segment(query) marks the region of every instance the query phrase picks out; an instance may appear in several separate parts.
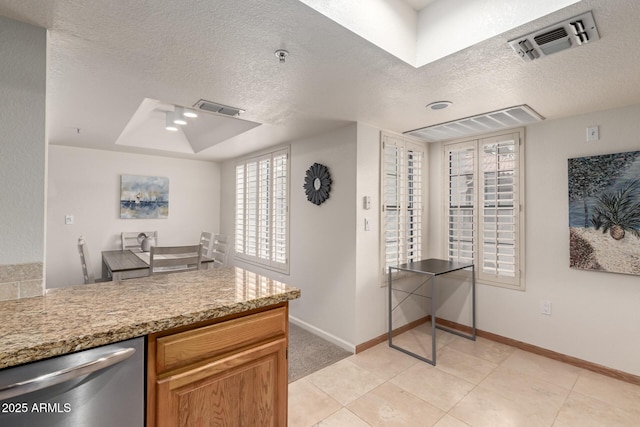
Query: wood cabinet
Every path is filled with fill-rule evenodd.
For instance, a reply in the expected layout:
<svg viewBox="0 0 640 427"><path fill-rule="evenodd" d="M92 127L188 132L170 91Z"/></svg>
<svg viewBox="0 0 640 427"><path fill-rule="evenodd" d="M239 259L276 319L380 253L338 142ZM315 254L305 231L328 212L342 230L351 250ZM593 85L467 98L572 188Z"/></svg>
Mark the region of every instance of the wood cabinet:
<svg viewBox="0 0 640 427"><path fill-rule="evenodd" d="M261 311L254 311L240 317L223 318L216 323L152 335L148 339L147 426L170 427L205 426L287 426L287 375L288 305L284 303Z"/></svg>

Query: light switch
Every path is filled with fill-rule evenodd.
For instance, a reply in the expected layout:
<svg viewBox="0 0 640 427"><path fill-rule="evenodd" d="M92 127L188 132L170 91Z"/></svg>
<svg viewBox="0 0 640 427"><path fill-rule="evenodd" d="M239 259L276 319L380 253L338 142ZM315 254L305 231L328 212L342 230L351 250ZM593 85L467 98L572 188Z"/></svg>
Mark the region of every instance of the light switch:
<svg viewBox="0 0 640 427"><path fill-rule="evenodd" d="M74 221L74 219L73 215L66 215L65 218L65 225L73 225Z"/></svg>
<svg viewBox="0 0 640 427"><path fill-rule="evenodd" d="M592 127L588 127L587 130L587 141L595 141L599 140L599 128L598 126L594 126Z"/></svg>
<svg viewBox="0 0 640 427"><path fill-rule="evenodd" d="M364 227L365 231L370 231L370 222L368 218L364 218Z"/></svg>

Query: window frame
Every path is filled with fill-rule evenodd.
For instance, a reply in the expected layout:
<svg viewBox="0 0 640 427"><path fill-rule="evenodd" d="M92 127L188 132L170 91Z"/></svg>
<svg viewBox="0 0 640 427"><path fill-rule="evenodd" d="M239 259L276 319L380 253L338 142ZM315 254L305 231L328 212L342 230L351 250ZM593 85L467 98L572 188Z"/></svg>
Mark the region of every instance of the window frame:
<svg viewBox="0 0 640 427"><path fill-rule="evenodd" d="M415 260L423 259L426 248L427 224L427 211L426 206L428 202L427 194L428 184L428 150L427 143L421 140L386 132L381 132L380 149L380 196L379 251L381 272L380 281L381 286L386 286L388 278L386 228L385 229L387 199L385 189L386 180L385 157L385 148L388 143L402 148L404 156L409 149L421 153L420 166L420 186L418 194L420 207L418 214L419 230L416 236L418 246L415 250ZM398 228L401 228L401 223L410 215L407 200L405 206L400 208ZM399 255L398 264L406 263L409 258L400 253ZM410 240L407 227L404 234L399 240ZM408 171L401 171L403 182L408 180ZM400 272L394 272L394 277ZM399 252L404 252L399 248Z"/></svg>
<svg viewBox="0 0 640 427"><path fill-rule="evenodd" d="M456 140L443 143L443 186L443 248L446 259L452 259L450 255L450 212L451 208L449 188L450 182L449 155L453 148L460 150L473 148L474 152L473 179L473 214L472 245L473 261L476 265L476 280L480 283L511 289L525 291L525 135L524 128L517 128L479 135L475 137ZM485 192L486 182L486 175L480 176L481 171L479 167L482 161L483 147L495 143L503 142L509 140L515 141L513 146L515 158L513 162L513 204L511 208L513 212L514 269L513 277L484 271L484 262L478 261L485 259L484 249L486 240L484 236L487 229L484 225L482 211L493 207L485 205L491 198L484 197L491 192ZM500 247L497 236L492 243L495 247ZM500 270L496 263L495 270Z"/></svg>
<svg viewBox="0 0 640 427"><path fill-rule="evenodd" d="M290 151L289 146L237 160L234 166L234 242L233 249L236 259L282 273L289 274L289 255L290 217L289 219L291 169L290 162ZM250 198L252 187L248 180L248 170L255 170L256 175L253 187L255 198ZM239 185L239 173L242 169L242 186ZM274 174L284 172L285 176ZM263 177L266 170L267 179ZM276 162L281 163L278 168ZM242 195L242 202L238 199Z"/></svg>

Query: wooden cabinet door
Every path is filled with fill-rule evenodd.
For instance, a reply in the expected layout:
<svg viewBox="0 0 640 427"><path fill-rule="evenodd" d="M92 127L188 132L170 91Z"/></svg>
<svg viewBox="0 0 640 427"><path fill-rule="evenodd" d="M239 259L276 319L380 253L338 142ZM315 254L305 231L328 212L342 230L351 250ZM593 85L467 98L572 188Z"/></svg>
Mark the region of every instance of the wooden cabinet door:
<svg viewBox="0 0 640 427"><path fill-rule="evenodd" d="M157 393L156 418L157 426L176 427L203 427L212 426L245 427L266 426L279 427L287 425L287 379L286 338L282 338L246 350L221 359L214 360L185 371L174 374L156 381Z"/></svg>

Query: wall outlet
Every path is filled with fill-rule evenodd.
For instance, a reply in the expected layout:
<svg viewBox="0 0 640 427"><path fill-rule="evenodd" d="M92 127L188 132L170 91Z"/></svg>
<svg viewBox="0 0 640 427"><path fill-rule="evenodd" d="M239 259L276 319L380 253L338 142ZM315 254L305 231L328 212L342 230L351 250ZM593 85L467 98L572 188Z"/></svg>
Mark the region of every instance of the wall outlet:
<svg viewBox="0 0 640 427"><path fill-rule="evenodd" d="M540 313L546 315L551 315L552 308L552 304L551 301L546 300L542 300L540 304Z"/></svg>
<svg viewBox="0 0 640 427"><path fill-rule="evenodd" d="M65 218L65 225L73 225L74 221L74 219L73 215L66 215Z"/></svg>

